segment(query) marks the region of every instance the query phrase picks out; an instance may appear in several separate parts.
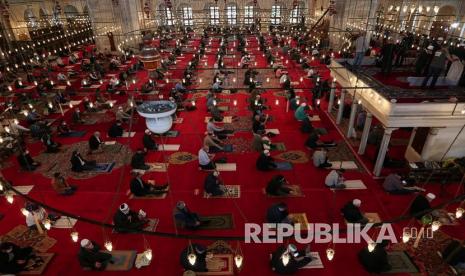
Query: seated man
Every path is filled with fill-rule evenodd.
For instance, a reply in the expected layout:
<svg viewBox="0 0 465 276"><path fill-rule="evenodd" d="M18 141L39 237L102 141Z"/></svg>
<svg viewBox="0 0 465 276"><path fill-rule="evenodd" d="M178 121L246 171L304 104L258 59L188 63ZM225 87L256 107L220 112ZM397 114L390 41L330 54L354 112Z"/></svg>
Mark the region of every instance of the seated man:
<svg viewBox="0 0 465 276"><path fill-rule="evenodd" d="M343 173L346 171L344 169L340 169L338 170L333 170L326 176L325 181L325 185L329 188L336 188L343 189L346 187L344 183Z"/></svg>
<svg viewBox="0 0 465 276"><path fill-rule="evenodd" d="M56 172L55 174L54 172L54 177L52 180L52 186L55 191L59 194L62 195L72 195L77 189L77 187L73 185L69 185L66 180L60 173L61 172Z"/></svg>
<svg viewBox="0 0 465 276"><path fill-rule="evenodd" d="M391 194L395 194L400 195L409 194L421 191L424 191L424 189L418 187L412 186L408 186L409 183L405 180L403 180L401 176L399 174L395 173L390 173L386 178L383 184L383 187L385 191Z"/></svg>
<svg viewBox="0 0 465 276"><path fill-rule="evenodd" d="M146 129L144 133L143 139L143 143L145 150L156 150L158 149L158 145L152 137L151 135L151 131L148 129Z"/></svg>
<svg viewBox="0 0 465 276"><path fill-rule="evenodd" d="M294 244L290 244L287 246L280 246L272 255L270 262L271 267L273 271L279 274L293 274L297 272L300 268L304 267L312 261L310 249L310 244L303 250L297 250L297 248ZM289 262L286 264L283 263L283 254L289 254Z"/></svg>
<svg viewBox="0 0 465 276"><path fill-rule="evenodd" d="M276 224L280 223L293 224L293 220L290 218L288 209L287 205L283 202L278 203L274 204L267 210L266 221L268 223L276 223Z"/></svg>
<svg viewBox="0 0 465 276"><path fill-rule="evenodd" d="M122 122L118 120L113 124L111 125L108 131L108 136L112 138L121 137L123 136L124 130L122 126Z"/></svg>
<svg viewBox="0 0 465 276"><path fill-rule="evenodd" d="M113 258L111 254L104 252L100 250L100 246L96 243L87 239L82 239L80 243L80 249L78 255L78 259L81 267L85 268L89 268L93 270L97 270L101 271L105 269L108 263L113 263L112 258Z"/></svg>
<svg viewBox="0 0 465 276"><path fill-rule="evenodd" d="M33 160L28 150L25 150L18 155L17 159L19 164L23 170L32 171L34 171L40 164L40 163Z"/></svg>
<svg viewBox="0 0 465 276"><path fill-rule="evenodd" d="M252 127L253 133L260 134L260 135L265 134L265 126L268 116L267 114L264 120L260 115L255 115L253 118Z"/></svg>
<svg viewBox="0 0 465 276"><path fill-rule="evenodd" d="M145 157L146 153L141 149L137 149L137 150L132 157L131 161L131 165L133 169L142 170L149 170L150 168L150 166L145 163Z"/></svg>
<svg viewBox="0 0 465 276"><path fill-rule="evenodd" d="M206 260L207 256L207 251L205 247L201 245L197 244L193 243L195 244L191 244L182 251L180 257L180 262L182 266L186 271L201 272L208 272ZM194 264L191 264L188 257L190 254L194 254L196 256L196 260Z"/></svg>
<svg viewBox="0 0 465 276"><path fill-rule="evenodd" d="M212 86L212 92L217 93L221 93L223 90L224 89L221 84L222 84L220 80L217 80Z"/></svg>
<svg viewBox="0 0 465 276"><path fill-rule="evenodd" d="M59 152L61 144L53 141L51 135L47 132L46 132L42 135L41 140L42 142L46 148L46 152L49 153L54 153Z"/></svg>
<svg viewBox="0 0 465 276"><path fill-rule="evenodd" d="M57 129L58 135L62 136L66 136L70 135L71 131L69 127L66 122L67 121L63 121L58 125Z"/></svg>
<svg viewBox="0 0 465 276"><path fill-rule="evenodd" d="M169 185L168 184L162 185L158 185L158 186L145 181L142 178L143 172L135 170L132 171L132 172L134 176L130 183L130 190L133 195L139 197L143 197L149 195L159 195L164 194L168 192Z"/></svg>
<svg viewBox="0 0 465 276"><path fill-rule="evenodd" d="M89 87L91 86L91 82L90 82L89 78L85 77L81 80L81 86L84 87Z"/></svg>
<svg viewBox="0 0 465 276"><path fill-rule="evenodd" d="M306 111L311 109L307 104L307 103L303 102L305 103L301 103L299 107L296 110L294 114L296 119L296 120L301 121L305 120L308 116L306 112Z"/></svg>
<svg viewBox="0 0 465 276"><path fill-rule="evenodd" d="M89 153L92 153L98 151L102 151L102 150L101 146L105 143L101 140L100 136L101 136L99 131L96 131L89 139L88 143L89 147Z"/></svg>
<svg viewBox="0 0 465 276"><path fill-rule="evenodd" d="M92 170L94 169L96 165L96 161L92 160L92 161L85 160L76 149L75 151L73 151L71 159L71 163L72 167L71 170L75 172L80 172L88 170Z"/></svg>
<svg viewBox="0 0 465 276"><path fill-rule="evenodd" d="M324 148L314 151L313 155L312 157L314 166L318 168L328 168L332 167L332 164L328 162L327 152L328 152L326 148Z"/></svg>
<svg viewBox="0 0 465 276"><path fill-rule="evenodd" d="M137 213L129 208L128 204L124 203L120 205L120 206L113 218L113 222L115 227L115 230L120 233L132 233L141 231L147 223L146 214L142 209Z"/></svg>
<svg viewBox="0 0 465 276"><path fill-rule="evenodd" d="M276 175L269 181L266 188L266 192L268 195L275 196L286 196L293 193L293 190L289 187L289 183L285 178L283 175Z"/></svg>
<svg viewBox="0 0 465 276"><path fill-rule="evenodd" d="M426 214L428 214L427 210L431 209L431 205L430 204L436 197L433 193L429 193L425 196L421 194L420 194L415 198L411 204L410 209L409 211L410 215L415 216L415 218L420 219Z"/></svg>
<svg viewBox="0 0 465 276"><path fill-rule="evenodd" d="M279 82L280 82L281 87L285 89L290 89L291 87L291 81L287 73L284 73L280 78Z"/></svg>
<svg viewBox="0 0 465 276"><path fill-rule="evenodd" d="M219 172L215 170L207 175L204 182L204 189L207 194L214 196L220 196L224 195L227 191L226 187L224 185L223 181L219 178L220 172Z"/></svg>
<svg viewBox="0 0 465 276"><path fill-rule="evenodd" d="M225 139L227 135L232 133L234 131L227 130L222 127L217 126L214 122L214 118L210 118L209 122L207 124L207 132L209 132L213 133L220 139Z"/></svg>
<svg viewBox="0 0 465 276"><path fill-rule="evenodd" d="M89 78L93 81L98 81L100 78L97 72L95 71L94 71L89 74Z"/></svg>
<svg viewBox="0 0 465 276"><path fill-rule="evenodd" d="M25 269L27 264L30 259L34 256L32 247L24 247L22 248L11 242L2 242L0 246L0 273L5 274L18 274Z"/></svg>
<svg viewBox="0 0 465 276"><path fill-rule="evenodd" d="M223 142L219 139L212 133L211 132L207 132L207 134L204 139L203 142L203 146L209 148L209 152L212 153L219 152L223 151Z"/></svg>
<svg viewBox="0 0 465 276"><path fill-rule="evenodd" d="M369 222L369 221L363 214L360 209L361 201L362 200L356 199L355 199L345 204L341 211L345 220L349 223L356 223L365 224Z"/></svg>
<svg viewBox="0 0 465 276"><path fill-rule="evenodd" d="M367 272L371 273L382 273L390 270L391 266L388 260L388 255L386 251L386 247L388 246L388 241L384 239L381 243L377 243L373 251L371 253L366 246L358 253L358 257L360 262Z"/></svg>
<svg viewBox="0 0 465 276"><path fill-rule="evenodd" d="M175 88L176 92L183 93L184 93L188 92L187 88L185 88L181 82L177 82L175 86Z"/></svg>
<svg viewBox="0 0 465 276"><path fill-rule="evenodd" d="M315 129L309 136L305 143L305 146L308 148L313 149L325 147L333 147L337 145L333 142L324 142L320 141L320 135Z"/></svg>
<svg viewBox="0 0 465 276"><path fill-rule="evenodd" d="M275 163L273 158L270 155L270 151L268 150L264 150L260 155L257 160L256 163L256 168L260 171L268 171L276 169L277 167L276 163Z"/></svg>
<svg viewBox="0 0 465 276"><path fill-rule="evenodd" d="M74 124L83 124L85 122L82 118L80 111L79 107L78 109L77 107L73 113L72 118Z"/></svg>
<svg viewBox="0 0 465 276"><path fill-rule="evenodd" d="M200 227L202 224L199 217L196 213L192 212L187 208L186 204L182 201L178 201L175 208L173 212L173 214L176 224L183 228L194 230Z"/></svg>
<svg viewBox="0 0 465 276"><path fill-rule="evenodd" d="M201 169L206 170L214 170L215 168L215 164L213 160L215 156L215 154L209 154L209 148L205 146L204 146L199 150L198 155L199 165Z"/></svg>
<svg viewBox="0 0 465 276"><path fill-rule="evenodd" d="M464 270L465 268L465 248L461 242L456 240L452 240L446 247L442 252L442 258L447 261L448 264L458 269Z"/></svg>
<svg viewBox="0 0 465 276"><path fill-rule="evenodd" d="M115 115L116 119L116 120L123 121L129 121L132 117L131 115L124 111L123 107L121 106L119 106L117 111Z"/></svg>
<svg viewBox="0 0 465 276"><path fill-rule="evenodd" d="M25 205L25 209L28 211L25 219L26 225L30 230L37 230L37 227L41 227L43 230L43 224L47 219L51 220L55 220L59 218L56 216L52 214L48 214L46 210L42 207L35 203L29 202L28 201Z"/></svg>
<svg viewBox="0 0 465 276"><path fill-rule="evenodd" d="M61 72L57 74L57 80L61 82L66 82L67 80L67 78L65 74Z"/></svg>

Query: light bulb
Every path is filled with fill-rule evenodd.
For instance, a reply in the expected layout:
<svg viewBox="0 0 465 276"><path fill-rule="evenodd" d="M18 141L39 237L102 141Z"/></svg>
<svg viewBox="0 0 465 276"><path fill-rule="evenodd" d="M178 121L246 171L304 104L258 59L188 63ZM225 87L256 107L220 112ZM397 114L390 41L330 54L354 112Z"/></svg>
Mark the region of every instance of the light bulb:
<svg viewBox="0 0 465 276"><path fill-rule="evenodd" d="M326 254L327 258L329 261L333 260L335 253L334 249L330 248L329 247L326 251Z"/></svg>
<svg viewBox="0 0 465 276"><path fill-rule="evenodd" d="M243 256L239 254L234 257L235 264L238 269L242 267L243 260Z"/></svg>
<svg viewBox="0 0 465 276"><path fill-rule="evenodd" d="M70 235L73 241L73 242L77 242L79 238L79 235L77 231L72 231Z"/></svg>
<svg viewBox="0 0 465 276"><path fill-rule="evenodd" d="M147 260L151 261L152 259L152 250L150 249L148 249L144 251L144 254Z"/></svg>
<svg viewBox="0 0 465 276"><path fill-rule="evenodd" d="M320 99L317 99L316 104L319 105L320 105Z"/></svg>
<svg viewBox="0 0 465 276"><path fill-rule="evenodd" d="M24 216L28 216L29 215L29 211L24 208L21 208L21 212Z"/></svg>
<svg viewBox="0 0 465 276"><path fill-rule="evenodd" d="M46 230L50 230L51 226L51 222L50 219L46 219L43 221L43 225Z"/></svg>
<svg viewBox="0 0 465 276"><path fill-rule="evenodd" d="M432 225L431 226L433 232L437 231L440 227L441 226L441 222L437 221L433 221Z"/></svg>
<svg viewBox="0 0 465 276"><path fill-rule="evenodd" d="M6 199L8 203L12 204L14 200L13 195L12 194L8 194L7 196L6 194Z"/></svg>
<svg viewBox="0 0 465 276"><path fill-rule="evenodd" d="M194 101L192 101L192 106L196 106L196 102Z"/></svg>
<svg viewBox="0 0 465 276"><path fill-rule="evenodd" d="M286 252L282 255L281 260L282 258L282 262L284 266L288 266L286 265L288 264L290 260L290 256L288 252Z"/></svg>
<svg viewBox="0 0 465 276"><path fill-rule="evenodd" d="M234 100L233 103L234 106L237 106L237 100Z"/></svg>
<svg viewBox="0 0 465 276"><path fill-rule="evenodd" d="M369 242L368 245L368 251L371 252L375 249L376 243L372 242Z"/></svg>
<svg viewBox="0 0 465 276"><path fill-rule="evenodd" d="M196 258L197 258L195 254L191 253L187 256L189 264L193 266L194 266L196 262Z"/></svg>
<svg viewBox="0 0 465 276"><path fill-rule="evenodd" d="M267 84L268 82L269 84L270 79L268 76L266 79Z"/></svg>
<svg viewBox="0 0 465 276"><path fill-rule="evenodd" d="M457 207L456 212L455 214L457 219L462 217L465 211L463 208L458 208Z"/></svg>
<svg viewBox="0 0 465 276"><path fill-rule="evenodd" d="M3 191L4 189L3 185L4 184L0 183L0 191Z"/></svg>
<svg viewBox="0 0 465 276"><path fill-rule="evenodd" d="M300 77L300 82L303 82L303 77Z"/></svg>
<svg viewBox="0 0 465 276"><path fill-rule="evenodd" d="M279 105L279 100L277 98L275 101L275 105Z"/></svg>
<svg viewBox="0 0 465 276"><path fill-rule="evenodd" d="M106 241L104 245L106 249L106 250L111 252L113 248L112 242L110 241Z"/></svg>
<svg viewBox="0 0 465 276"><path fill-rule="evenodd" d="M410 234L406 232L404 232L402 237L402 241L405 243L407 243L410 239Z"/></svg>
<svg viewBox="0 0 465 276"><path fill-rule="evenodd" d="M166 83L169 83L169 79L166 79Z"/></svg>

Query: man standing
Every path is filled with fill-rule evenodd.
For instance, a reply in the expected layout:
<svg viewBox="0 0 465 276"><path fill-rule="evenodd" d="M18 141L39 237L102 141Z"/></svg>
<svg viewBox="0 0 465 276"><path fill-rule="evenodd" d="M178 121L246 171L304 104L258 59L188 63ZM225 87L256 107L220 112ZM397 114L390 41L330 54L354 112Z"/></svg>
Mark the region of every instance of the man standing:
<svg viewBox="0 0 465 276"><path fill-rule="evenodd" d="M353 64L354 68L358 69L358 67L362 64L365 53L366 46L365 45L365 33L361 33L357 38L355 41L355 55L354 62Z"/></svg>
<svg viewBox="0 0 465 276"><path fill-rule="evenodd" d="M446 65L446 59L453 63L453 59L451 58L449 53L447 49L442 45L441 44L441 48L435 52L433 57L427 74L422 84L422 88L426 88L427 85L430 78L432 78L430 85L430 89L434 89L438 78L443 71Z"/></svg>

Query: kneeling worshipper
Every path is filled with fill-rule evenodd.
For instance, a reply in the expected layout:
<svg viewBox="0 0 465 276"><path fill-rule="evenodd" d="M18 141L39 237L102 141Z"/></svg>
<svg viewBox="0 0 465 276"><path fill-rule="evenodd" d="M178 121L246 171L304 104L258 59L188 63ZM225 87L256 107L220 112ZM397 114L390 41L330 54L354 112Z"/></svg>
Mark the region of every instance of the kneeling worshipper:
<svg viewBox="0 0 465 276"><path fill-rule="evenodd" d="M260 171L268 171L276 169L277 167L276 163L274 161L274 157L273 159L270 155L270 151L268 150L264 150L259 156L256 162L256 168Z"/></svg>
<svg viewBox="0 0 465 276"><path fill-rule="evenodd" d="M95 160L91 160L89 161L83 158L80 153L76 150L72 153L71 159L71 163L72 167L71 170L74 172L80 172L88 170L92 170L94 169L96 165L96 161Z"/></svg>
<svg viewBox="0 0 465 276"><path fill-rule="evenodd" d="M371 253L366 245L358 254L358 257L361 264L367 272L372 273L381 273L389 271L391 267L388 260L388 255L385 248L389 245L389 241L384 240L377 244Z"/></svg>
<svg viewBox="0 0 465 276"><path fill-rule="evenodd" d="M311 107L306 104L308 103L301 103L299 107L296 110L294 114L296 120L301 121L302 121L308 117L307 111L311 109Z"/></svg>
<svg viewBox="0 0 465 276"><path fill-rule="evenodd" d="M128 204L124 203L120 205L120 206L113 218L113 222L115 227L115 231L119 233L132 233L142 231L148 221L146 218L146 214L142 209L137 213L129 208Z"/></svg>
<svg viewBox="0 0 465 276"><path fill-rule="evenodd" d="M215 134L219 139L225 139L227 135L233 133L233 131L231 130L227 130L222 127L217 126L214 122L214 118L210 118L208 123L207 124L207 132L211 132Z"/></svg>
<svg viewBox="0 0 465 276"><path fill-rule="evenodd" d="M78 259L81 267L100 271L104 270L109 263L113 263L113 258L111 254L104 252L100 250L100 246L95 242L87 239L82 239L80 243L80 249L78 255Z"/></svg>
<svg viewBox="0 0 465 276"><path fill-rule="evenodd" d="M60 173L61 172L56 172L55 174L54 172L54 177L52 180L52 186L55 191L59 194L62 195L72 195L77 189L77 187L73 185L69 185L66 180Z"/></svg>
<svg viewBox="0 0 465 276"><path fill-rule="evenodd" d="M424 191L424 189L418 187L412 186L408 186L409 184L407 180L403 180L401 176L399 174L395 173L390 173L386 178L383 184L383 187L385 191L391 194L400 195L410 194L415 192Z"/></svg>
<svg viewBox="0 0 465 276"><path fill-rule="evenodd" d="M292 244L287 245L289 246L281 246L273 253L271 258L270 263L272 270L278 274L287 274L287 275L296 273L300 268L304 267L309 264L312 260L310 248L310 245L307 245L305 249L298 250L296 245ZM288 254L289 260L287 264L284 264L283 259L283 254Z"/></svg>
<svg viewBox="0 0 465 276"><path fill-rule="evenodd" d="M178 201L175 208L174 207L173 215L177 225L183 228L194 230L198 228L203 224L205 223L200 220L199 216L195 213L190 211L184 201Z"/></svg>
<svg viewBox="0 0 465 276"><path fill-rule="evenodd" d="M49 153L55 153L59 152L61 144L56 142L52 140L52 136L47 132L46 132L42 135L41 140L42 142L46 148L46 152Z"/></svg>
<svg viewBox="0 0 465 276"><path fill-rule="evenodd" d="M103 151L102 147L100 146L104 145L104 142L100 139L101 135L99 131L96 131L89 139L88 143L89 145L89 153L93 153L97 151Z"/></svg>
<svg viewBox="0 0 465 276"><path fill-rule="evenodd" d="M29 260L34 257L33 248L31 247L21 247L11 242L2 242L0 246L0 273L5 274L17 274L24 270L25 270L27 264Z"/></svg>
<svg viewBox="0 0 465 276"><path fill-rule="evenodd" d="M20 153L17 158L19 164L23 170L30 171L34 171L39 165L40 167L40 163L33 160L28 150L25 150Z"/></svg>
<svg viewBox="0 0 465 276"><path fill-rule="evenodd" d="M366 218L360 210L361 200L357 199L355 199L345 204L341 211L345 220L349 223L354 223L365 224L369 222L368 218Z"/></svg>
<svg viewBox="0 0 465 276"><path fill-rule="evenodd" d="M343 189L347 186L344 183L343 173L346 171L344 169L340 169L338 170L333 170L326 176L325 181L325 185L329 188L334 188Z"/></svg>
<svg viewBox="0 0 465 276"><path fill-rule="evenodd" d="M315 129L309 136L305 143L305 146L308 148L313 149L327 147L333 147L337 145L333 142L324 142L320 141L320 135Z"/></svg>
<svg viewBox="0 0 465 276"><path fill-rule="evenodd" d="M131 193L135 195L137 197L143 197L149 195L159 195L164 194L168 192L169 185L168 184L162 185L154 185L150 183L143 180L142 178L143 172L137 170L133 170L132 172L134 176L130 183L130 189Z"/></svg>
<svg viewBox="0 0 465 276"><path fill-rule="evenodd" d="M293 193L293 190L289 187L289 183L285 178L283 175L276 175L269 181L266 188L266 192L268 195L275 196L286 196Z"/></svg>
<svg viewBox="0 0 465 276"><path fill-rule="evenodd" d="M204 138L203 143L204 147L208 147L210 153L220 152L224 150L222 145L223 145L222 141L215 136L214 133L210 132L207 132L205 137Z"/></svg>
<svg viewBox="0 0 465 276"><path fill-rule="evenodd" d="M463 244L463 240L462 242L456 240L452 240L446 247L442 252L442 258L447 261L447 263L457 269L465 270L465 248Z"/></svg>
<svg viewBox="0 0 465 276"><path fill-rule="evenodd" d="M206 260L207 258L207 248L202 245L197 244L193 243L194 244L191 244L182 251L180 257L180 263L183 268L187 271L200 272L208 272ZM191 254L195 254L196 260L194 264L190 264L188 256Z"/></svg>
<svg viewBox="0 0 465 276"><path fill-rule="evenodd" d="M266 217L267 223L281 223L292 224L294 223L290 216L289 215L288 207L285 202L281 202L279 203L274 204L267 210L267 214Z"/></svg>
<svg viewBox="0 0 465 276"><path fill-rule="evenodd" d="M430 204L436 197L433 193L429 193L425 196L421 194L419 194L413 201L410 207L410 212L409 210L410 215L415 216L415 218L420 219L426 214L428 213L427 210L431 209L431 205Z"/></svg>
<svg viewBox="0 0 465 276"><path fill-rule="evenodd" d="M25 219L27 227L31 230L37 230L39 226L43 228L43 223L47 220L49 220L53 222L57 220L58 218L57 216L52 214L48 214L44 208L35 203L27 202L24 208L28 211Z"/></svg>
<svg viewBox="0 0 465 276"><path fill-rule="evenodd" d="M149 129L146 129L143 138L143 145L146 150L156 150L158 149L158 145L152 137L151 132Z"/></svg>
<svg viewBox="0 0 465 276"><path fill-rule="evenodd" d="M108 137L114 138L121 137L123 136L124 130L122 126L122 122L118 120L116 122L111 125L108 131Z"/></svg>
<svg viewBox="0 0 465 276"><path fill-rule="evenodd" d="M207 175L204 182L204 189L206 193L211 195L214 196L220 196L226 193L227 189L224 184L222 180L219 178L220 172L215 170Z"/></svg>
<svg viewBox="0 0 465 276"><path fill-rule="evenodd" d="M332 164L328 162L327 151L327 149L325 148L321 148L323 149L317 150L314 152L312 157L314 166L318 168L328 168L332 167Z"/></svg>
<svg viewBox="0 0 465 276"><path fill-rule="evenodd" d="M209 152L209 147L205 146L204 146L199 150L198 155L199 167L203 170L212 170L216 168L215 164L213 160L215 156L215 154L211 154L207 152Z"/></svg>
<svg viewBox="0 0 465 276"><path fill-rule="evenodd" d="M150 166L145 163L145 158L146 152L145 152L141 149L137 149L137 150L132 157L131 162L131 166L133 169L142 170L149 170L150 168Z"/></svg>

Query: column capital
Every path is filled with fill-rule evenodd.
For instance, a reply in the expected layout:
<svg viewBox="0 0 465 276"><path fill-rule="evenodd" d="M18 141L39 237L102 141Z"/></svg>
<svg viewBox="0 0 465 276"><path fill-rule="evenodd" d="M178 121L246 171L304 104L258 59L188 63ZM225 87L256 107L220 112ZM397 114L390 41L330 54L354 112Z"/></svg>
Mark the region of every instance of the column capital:
<svg viewBox="0 0 465 276"><path fill-rule="evenodd" d="M385 128L384 131L384 135L391 135L393 131L397 130L399 128Z"/></svg>
<svg viewBox="0 0 465 276"><path fill-rule="evenodd" d="M439 128L430 128L429 133L431 135L437 135L439 131Z"/></svg>

